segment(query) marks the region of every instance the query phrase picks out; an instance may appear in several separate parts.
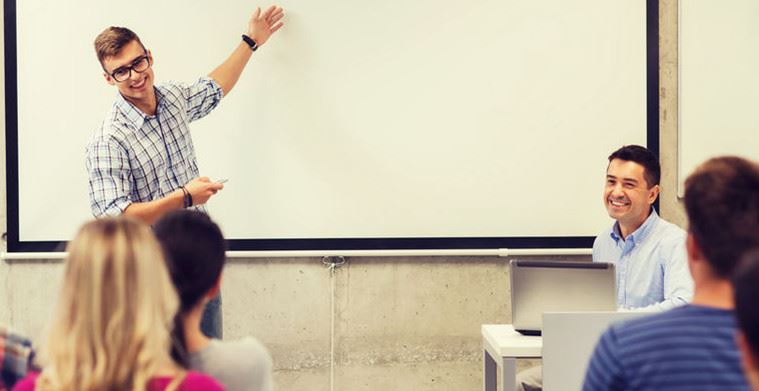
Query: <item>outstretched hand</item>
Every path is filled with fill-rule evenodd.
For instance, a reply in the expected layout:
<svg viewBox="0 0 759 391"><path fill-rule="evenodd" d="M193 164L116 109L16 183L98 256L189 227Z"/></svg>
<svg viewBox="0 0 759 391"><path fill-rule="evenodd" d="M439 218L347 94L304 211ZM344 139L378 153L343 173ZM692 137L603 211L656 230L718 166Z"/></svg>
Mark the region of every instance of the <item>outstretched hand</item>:
<svg viewBox="0 0 759 391"><path fill-rule="evenodd" d="M284 15L283 9L280 7L272 5L267 10L262 13L261 8L257 6L256 10L250 20L248 28L248 36L254 40L258 46L262 46L269 38L269 37L283 26L283 22L280 22Z"/></svg>
<svg viewBox="0 0 759 391"><path fill-rule="evenodd" d="M223 183L213 182L207 177L199 177L192 180L185 185L186 190L192 195L192 205L200 205L204 204L214 195L220 190L224 188Z"/></svg>

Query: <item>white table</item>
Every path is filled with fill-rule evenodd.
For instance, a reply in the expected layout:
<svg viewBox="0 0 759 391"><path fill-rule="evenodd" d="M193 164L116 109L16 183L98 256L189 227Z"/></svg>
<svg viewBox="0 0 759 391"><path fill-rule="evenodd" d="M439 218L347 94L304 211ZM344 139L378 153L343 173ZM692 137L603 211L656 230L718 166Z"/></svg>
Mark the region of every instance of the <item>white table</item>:
<svg viewBox="0 0 759 391"><path fill-rule="evenodd" d="M516 358L540 358L542 354L542 336L525 336L515 331L512 325L507 325L482 325L481 330L483 338L483 386L485 391L497 391L497 379L498 375L497 368L500 367L503 381L503 391L515 390L516 384Z"/></svg>

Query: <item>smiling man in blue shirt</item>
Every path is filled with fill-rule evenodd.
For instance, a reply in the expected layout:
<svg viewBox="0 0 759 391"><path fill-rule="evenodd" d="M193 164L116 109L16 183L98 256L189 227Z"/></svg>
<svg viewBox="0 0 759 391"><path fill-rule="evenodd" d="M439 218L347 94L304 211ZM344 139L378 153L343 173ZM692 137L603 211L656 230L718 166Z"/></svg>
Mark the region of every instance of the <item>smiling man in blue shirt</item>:
<svg viewBox="0 0 759 391"><path fill-rule="evenodd" d="M609 156L603 196L603 201L609 215L616 222L596 238L593 248L593 262L614 262L617 276L617 304L620 310L644 310L651 311L664 310L686 304L693 297L693 281L688 269L686 250L686 231L660 218L652 206L660 193L660 165L657 157L647 148L636 145L628 145L616 150ZM542 367L536 366L521 372L517 377L517 390L542 390Z"/></svg>
<svg viewBox="0 0 759 391"><path fill-rule="evenodd" d="M641 146L627 145L609 155L603 200L609 216L617 221L595 239L593 250L593 262L614 262L617 276L617 304L620 309L662 310L685 304L693 297L693 281L688 270L685 246L686 234L684 230L660 218L652 206L659 195L660 167L658 159L651 151Z"/></svg>
<svg viewBox="0 0 759 391"><path fill-rule="evenodd" d="M689 223L686 243L689 269L695 282L695 289L692 301L686 305L644 317L613 324L600 337L588 366L583 387L584 391L621 390L749 390L746 377L741 370L741 361L736 340L737 324L735 314L734 287L731 280L743 255L759 246L759 164L740 158L727 156L710 159L699 166L686 180L684 201ZM750 295L748 305L756 307L756 296Z"/></svg>

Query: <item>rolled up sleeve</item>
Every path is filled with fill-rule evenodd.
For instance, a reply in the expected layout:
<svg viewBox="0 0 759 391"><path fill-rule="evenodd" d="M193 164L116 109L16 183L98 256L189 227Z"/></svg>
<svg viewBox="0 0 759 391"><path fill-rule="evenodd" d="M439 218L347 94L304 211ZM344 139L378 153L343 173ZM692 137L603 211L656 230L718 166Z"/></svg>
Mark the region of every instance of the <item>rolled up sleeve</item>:
<svg viewBox="0 0 759 391"><path fill-rule="evenodd" d="M212 79L207 77L201 77L198 81L191 85L181 87L183 96L186 100L188 117L190 122L202 118L210 113L220 102L223 96L222 88Z"/></svg>
<svg viewBox="0 0 759 391"><path fill-rule="evenodd" d="M89 180L89 195L92 214L96 217L107 216L113 216L121 214L132 202L130 195L132 179L128 156L125 149L116 141L107 139L99 139L94 141L87 147L86 164Z"/></svg>

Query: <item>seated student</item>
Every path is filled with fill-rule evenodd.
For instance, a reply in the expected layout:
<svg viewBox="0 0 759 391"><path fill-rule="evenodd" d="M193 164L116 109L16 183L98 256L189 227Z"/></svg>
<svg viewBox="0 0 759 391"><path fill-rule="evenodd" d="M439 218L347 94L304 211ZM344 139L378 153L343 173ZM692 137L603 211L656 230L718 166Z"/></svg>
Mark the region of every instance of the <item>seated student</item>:
<svg viewBox="0 0 759 391"><path fill-rule="evenodd" d="M164 263L160 247L149 228L136 220L109 217L90 222L84 225L67 248L68 254L65 264L64 279L58 301L57 309L41 352L42 373L32 373L14 387L14 391L47 390L143 390L218 391L224 388L207 375L183 371L170 358L170 331L172 320L178 306L177 298Z"/></svg>
<svg viewBox="0 0 759 391"><path fill-rule="evenodd" d="M14 384L26 376L27 372L33 369L33 362L35 353L30 340L14 333L7 328L0 326L0 391L10 390Z"/></svg>
<svg viewBox="0 0 759 391"><path fill-rule="evenodd" d="M200 323L205 306L219 293L222 270L225 262L225 242L220 229L205 213L189 210L176 210L168 213L158 221L154 227L156 235L164 250L172 279L179 294L181 304L176 323L174 357L189 368L207 373L220 381L229 391L244 390L267 391L272 389L272 360L266 348L254 338L250 337L235 341L223 341L208 338L201 332Z"/></svg>
<svg viewBox="0 0 759 391"><path fill-rule="evenodd" d="M731 276L742 255L759 244L759 165L738 157L721 157L706 161L691 174L685 184L685 206L689 222L687 244L688 264L695 283L694 297L691 303L665 312L612 325L601 337L590 361L583 386L583 390L664 390L668 389L697 390L748 390L748 385L740 367L740 360L735 341L736 324Z"/></svg>
<svg viewBox="0 0 759 391"><path fill-rule="evenodd" d="M685 245L686 234L681 228L660 218L652 206L659 194L660 166L658 159L651 151L641 146L627 145L609 155L603 201L609 215L616 222L597 237L593 246L593 262L614 262L618 281L617 302L621 309L663 310L687 303L693 295L693 282L687 268Z"/></svg>
<svg viewBox="0 0 759 391"><path fill-rule="evenodd" d="M745 257L733 279L736 317L738 322L739 328L736 338L741 355L744 372L754 391L759 391L759 306L757 302L759 295L759 250L754 250Z"/></svg>

